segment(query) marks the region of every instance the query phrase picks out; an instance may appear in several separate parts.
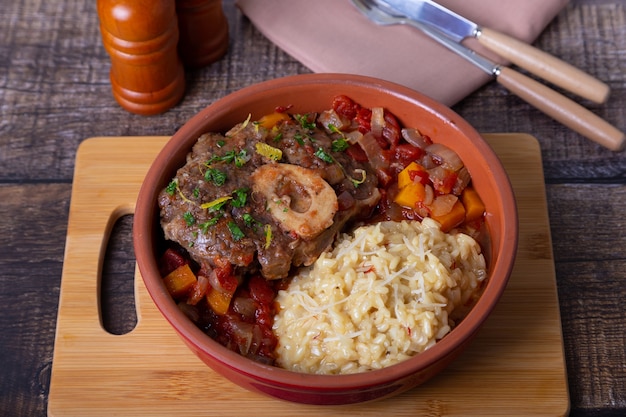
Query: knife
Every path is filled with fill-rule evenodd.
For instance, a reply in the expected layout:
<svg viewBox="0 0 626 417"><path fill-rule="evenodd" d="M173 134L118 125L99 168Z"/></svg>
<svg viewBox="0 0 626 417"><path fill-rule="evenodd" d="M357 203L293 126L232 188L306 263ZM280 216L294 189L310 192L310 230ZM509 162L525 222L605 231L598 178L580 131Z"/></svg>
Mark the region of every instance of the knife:
<svg viewBox="0 0 626 417"><path fill-rule="evenodd" d="M622 151L626 145L626 139L624 133L592 112L570 99L541 83L510 68L499 65L479 55L470 49L450 38L442 32L428 25L407 17L391 14L388 10L383 8L377 0L352 0L353 4L372 21L381 25L405 24L410 25L420 30L425 34L445 47L453 51L496 79L497 82L508 90L554 119L582 135L613 151Z"/></svg>
<svg viewBox="0 0 626 417"><path fill-rule="evenodd" d="M448 36L455 41L460 43L467 38L475 38L483 46L514 64L534 74L555 85L565 89L596 103L603 103L607 100L610 90L608 85L575 67L526 43L490 28L481 26L431 0L375 0L378 4L393 10L411 19L434 27Z"/></svg>

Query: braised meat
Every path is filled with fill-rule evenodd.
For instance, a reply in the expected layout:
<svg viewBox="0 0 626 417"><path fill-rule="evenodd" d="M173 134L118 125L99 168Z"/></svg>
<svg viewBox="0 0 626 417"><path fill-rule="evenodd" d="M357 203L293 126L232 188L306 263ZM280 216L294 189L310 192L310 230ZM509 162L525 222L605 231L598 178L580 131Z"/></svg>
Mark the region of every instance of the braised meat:
<svg viewBox="0 0 626 417"><path fill-rule="evenodd" d="M345 151L350 145L343 134L332 123L324 125L315 114L277 116L278 123L245 122L238 124L225 134L208 133L201 136L187 157L186 164L178 170L174 179L159 195L161 223L166 238L181 245L204 270L209 271L229 265L237 277L259 272L268 280L287 277L292 266L311 265L322 252L330 247L337 233L347 224L369 216L380 199L377 176L367 162L358 162Z"/></svg>

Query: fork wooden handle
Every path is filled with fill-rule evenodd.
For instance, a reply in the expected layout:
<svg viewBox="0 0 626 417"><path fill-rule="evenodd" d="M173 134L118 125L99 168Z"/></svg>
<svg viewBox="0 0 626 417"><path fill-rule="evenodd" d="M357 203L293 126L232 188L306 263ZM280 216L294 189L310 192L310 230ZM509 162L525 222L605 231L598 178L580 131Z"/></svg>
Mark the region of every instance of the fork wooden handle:
<svg viewBox="0 0 626 417"><path fill-rule="evenodd" d="M559 122L582 135L613 151L620 151L624 149L625 141L624 133L587 109L546 86L516 71L506 67L502 67L496 77L497 81L511 92Z"/></svg>
<svg viewBox="0 0 626 417"><path fill-rule="evenodd" d="M563 61L528 44L492 29L486 28L481 28L477 36L480 44L516 65L540 77L554 85L558 86L596 103L604 103L608 98L610 90L608 85L575 67Z"/></svg>

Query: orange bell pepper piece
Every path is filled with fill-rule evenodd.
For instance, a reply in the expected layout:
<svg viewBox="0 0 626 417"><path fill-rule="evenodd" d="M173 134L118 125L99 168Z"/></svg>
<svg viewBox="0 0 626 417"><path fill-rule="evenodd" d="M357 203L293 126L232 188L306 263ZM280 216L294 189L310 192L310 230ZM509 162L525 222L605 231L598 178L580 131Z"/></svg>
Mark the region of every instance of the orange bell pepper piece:
<svg viewBox="0 0 626 417"><path fill-rule="evenodd" d="M424 167L423 167L415 162L410 162L398 175L398 189L401 189L413 182L413 180L411 177L411 171L425 171Z"/></svg>
<svg viewBox="0 0 626 417"><path fill-rule="evenodd" d="M163 280L168 292L176 299L185 296L195 284L197 280L195 275L188 264L184 264L165 276Z"/></svg>
<svg viewBox="0 0 626 417"><path fill-rule="evenodd" d="M219 315L224 315L228 310L233 294L219 291L211 287L208 292L206 297L208 303L215 313Z"/></svg>
<svg viewBox="0 0 626 417"><path fill-rule="evenodd" d="M267 129L270 129L277 125L280 121L285 120L289 120L288 114L278 112L274 112L269 114L265 115L258 120L258 125L263 127Z"/></svg>
<svg viewBox="0 0 626 417"><path fill-rule="evenodd" d="M453 228L459 225L464 221L466 216L466 212L465 208L460 200L457 200L450 211L448 213L438 216L432 215L431 217L435 220L441 224L441 230L444 232L448 232Z"/></svg>
<svg viewBox="0 0 626 417"><path fill-rule="evenodd" d="M482 200L474 188L470 187L466 187L463 191L461 195L461 200L465 208L466 213L465 215L465 219L467 222L476 220L480 218L484 215L485 210L485 206Z"/></svg>
<svg viewBox="0 0 626 417"><path fill-rule="evenodd" d="M398 204L402 206L414 209L416 208L418 203L424 200L425 196L425 189L424 185L418 182L412 182L400 189L394 200Z"/></svg>

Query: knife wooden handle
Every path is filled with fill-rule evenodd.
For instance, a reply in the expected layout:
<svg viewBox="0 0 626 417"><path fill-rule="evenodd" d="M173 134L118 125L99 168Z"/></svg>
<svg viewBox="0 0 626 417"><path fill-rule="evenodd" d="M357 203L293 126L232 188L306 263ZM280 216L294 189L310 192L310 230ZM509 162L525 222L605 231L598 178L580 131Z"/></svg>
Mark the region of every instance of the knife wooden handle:
<svg viewBox="0 0 626 417"><path fill-rule="evenodd" d="M480 44L516 65L556 85L587 99L597 103L604 103L608 98L610 90L608 85L575 67L555 57L519 40L492 29L482 27L477 37Z"/></svg>
<svg viewBox="0 0 626 417"><path fill-rule="evenodd" d="M496 77L497 81L511 92L559 122L582 135L613 151L620 151L624 149L625 143L625 137L624 133L587 109L566 97L529 77L507 67L502 67Z"/></svg>

